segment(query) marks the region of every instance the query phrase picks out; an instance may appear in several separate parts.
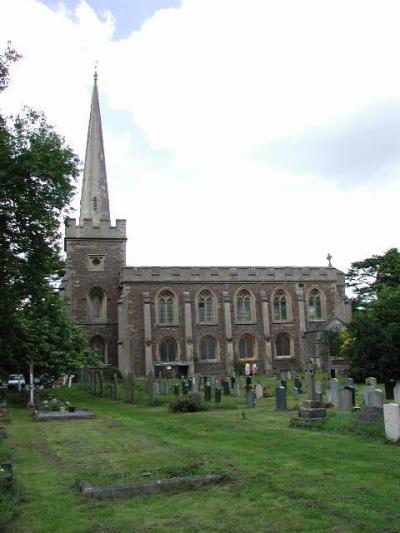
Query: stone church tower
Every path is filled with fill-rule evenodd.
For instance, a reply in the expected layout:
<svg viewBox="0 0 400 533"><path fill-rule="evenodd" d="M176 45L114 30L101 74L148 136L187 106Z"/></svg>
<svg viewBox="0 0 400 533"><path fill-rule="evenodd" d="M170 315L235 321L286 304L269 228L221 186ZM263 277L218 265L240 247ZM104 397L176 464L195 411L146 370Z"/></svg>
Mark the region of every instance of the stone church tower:
<svg viewBox="0 0 400 533"><path fill-rule="evenodd" d="M96 74L95 76L88 133L79 222L69 218L66 229L65 246L67 256L66 273L61 291L69 301L71 315L85 330L91 347L104 362L118 367L125 376L132 370L136 376L157 375L230 375L247 363L254 365L262 372L275 374L287 370L303 368L308 357L314 357L321 368L329 363L323 333L342 328L350 319L350 306L346 298L344 274L332 266L328 255L328 266L233 266L145 267L125 265L126 220L117 220L115 226L111 226L106 170Z"/></svg>
<svg viewBox="0 0 400 533"><path fill-rule="evenodd" d="M74 219L68 219L65 236L65 250L67 255L66 272L61 290L63 295L69 300L71 316L85 328L92 349L98 353L100 358L110 364L117 366L118 362L117 345L118 341L117 304L120 295L119 280L120 272L126 261L126 220L116 220L116 226L111 225L105 160L101 119L97 83L97 76L95 73L88 132L80 209L79 223Z"/></svg>

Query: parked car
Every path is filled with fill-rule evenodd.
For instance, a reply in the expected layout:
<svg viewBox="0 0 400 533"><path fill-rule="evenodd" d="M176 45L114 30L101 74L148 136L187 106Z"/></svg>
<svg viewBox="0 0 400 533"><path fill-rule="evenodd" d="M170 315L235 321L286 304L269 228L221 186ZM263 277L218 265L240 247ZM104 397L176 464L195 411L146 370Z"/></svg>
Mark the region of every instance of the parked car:
<svg viewBox="0 0 400 533"><path fill-rule="evenodd" d="M10 374L8 380L7 387L9 390L14 389L18 390L20 388L25 386L25 379L23 374Z"/></svg>

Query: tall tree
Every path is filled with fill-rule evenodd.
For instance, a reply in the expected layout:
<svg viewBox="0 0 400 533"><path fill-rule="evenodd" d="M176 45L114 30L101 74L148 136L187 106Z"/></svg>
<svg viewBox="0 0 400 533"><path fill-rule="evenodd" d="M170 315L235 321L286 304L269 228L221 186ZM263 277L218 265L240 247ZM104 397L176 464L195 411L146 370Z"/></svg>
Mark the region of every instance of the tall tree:
<svg viewBox="0 0 400 533"><path fill-rule="evenodd" d="M353 319L348 328L342 351L349 360L351 371L355 378L361 380L368 376L373 375L382 380L400 378L400 252L394 247L382 255L375 255L362 261L353 263L348 274L349 285L353 289L355 296L353 303Z"/></svg>
<svg viewBox="0 0 400 533"><path fill-rule="evenodd" d="M67 357L69 339L72 352L76 352L77 338L84 354L86 349L83 336L66 316L62 302L57 302L50 284L62 274L60 223L65 215L74 193L74 182L78 174L78 158L47 122L43 114L27 109L17 117L0 116L0 343L1 365L3 369L22 370L27 362L34 361L42 366L46 366L48 357L58 351ZM0 57L0 92L8 86L10 65L20 57L10 46Z"/></svg>

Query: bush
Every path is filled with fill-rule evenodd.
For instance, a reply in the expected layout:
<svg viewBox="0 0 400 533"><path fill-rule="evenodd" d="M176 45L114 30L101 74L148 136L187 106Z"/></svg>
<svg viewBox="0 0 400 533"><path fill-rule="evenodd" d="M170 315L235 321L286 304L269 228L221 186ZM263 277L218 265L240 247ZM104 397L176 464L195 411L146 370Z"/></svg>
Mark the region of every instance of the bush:
<svg viewBox="0 0 400 533"><path fill-rule="evenodd" d="M170 403L170 409L174 412L193 412L206 410L205 406L202 403L195 400L189 396L187 397L181 397L177 398Z"/></svg>

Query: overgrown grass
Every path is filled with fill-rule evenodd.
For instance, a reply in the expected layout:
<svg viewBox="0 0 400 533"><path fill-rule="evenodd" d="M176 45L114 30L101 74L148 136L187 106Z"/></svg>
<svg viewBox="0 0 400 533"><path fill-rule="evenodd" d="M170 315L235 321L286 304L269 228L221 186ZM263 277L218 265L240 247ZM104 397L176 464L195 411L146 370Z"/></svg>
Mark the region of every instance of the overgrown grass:
<svg viewBox="0 0 400 533"><path fill-rule="evenodd" d="M350 417L330 416L323 431L301 431L288 427L293 412L275 412L275 398L259 399L256 409L247 409L244 398L222 397L223 402L234 402L238 408L179 414L170 413L166 404L148 408L145 394L138 405L90 396L76 389L58 391L59 395L79 406L90 408L98 415L94 420L62 422L35 422L24 407L15 404L11 410L12 421L7 428L15 472L25 496L18 506L18 513L4 530L12 532L55 532L206 531L377 531L396 531L400 523L400 497L396 472L400 469L398 446L384 446L380 440L362 438L344 430ZM231 479L228 483L173 495L163 495L146 498L96 502L83 500L77 487L84 479L95 486L157 479L175 476L228 471ZM297 400L289 394L289 406L293 406ZM173 396L161 397L167 404Z"/></svg>

